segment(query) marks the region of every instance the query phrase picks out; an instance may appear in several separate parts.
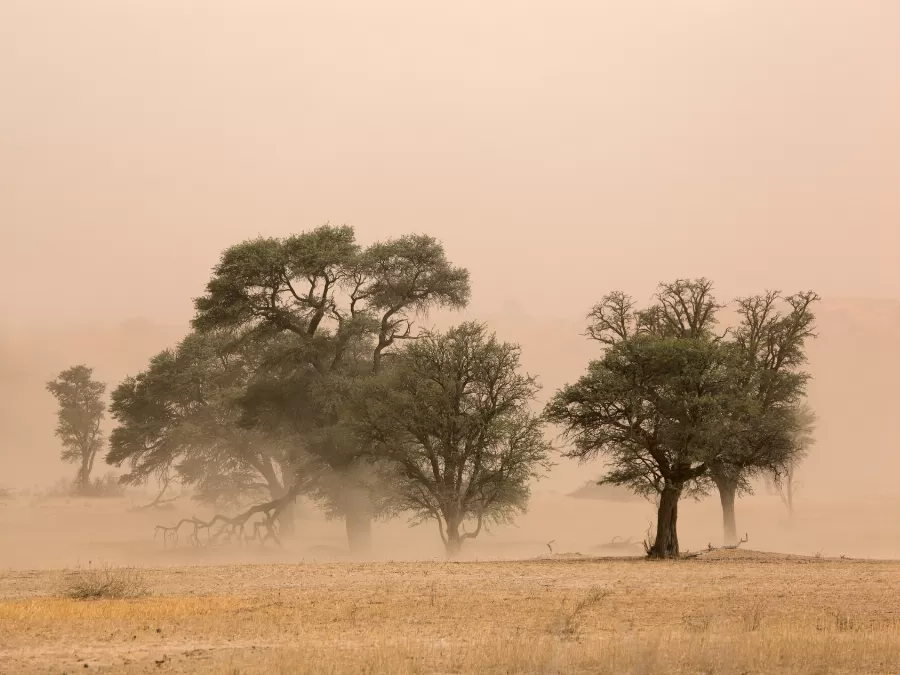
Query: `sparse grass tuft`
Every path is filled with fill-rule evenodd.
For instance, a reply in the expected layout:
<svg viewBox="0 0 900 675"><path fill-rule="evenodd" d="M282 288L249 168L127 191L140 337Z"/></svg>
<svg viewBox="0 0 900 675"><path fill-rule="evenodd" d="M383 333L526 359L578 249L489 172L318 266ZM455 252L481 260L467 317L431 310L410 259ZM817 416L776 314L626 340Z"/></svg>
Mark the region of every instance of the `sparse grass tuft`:
<svg viewBox="0 0 900 675"><path fill-rule="evenodd" d="M762 622L763 614L766 605L761 601L757 600L744 612L743 621L745 629L750 632L754 632L758 630Z"/></svg>
<svg viewBox="0 0 900 675"><path fill-rule="evenodd" d="M149 594L143 576L138 569L131 567L116 567L105 565L95 568L90 566L84 569L79 569L66 573L61 583L60 594L70 599L81 600L104 599L123 599L143 597Z"/></svg>
<svg viewBox="0 0 900 675"><path fill-rule="evenodd" d="M566 638L576 638L583 615L592 607L602 601L609 593L602 589L594 588L587 593L570 608L565 607L566 601L563 602L563 606L562 613L559 624L559 632L561 637Z"/></svg>

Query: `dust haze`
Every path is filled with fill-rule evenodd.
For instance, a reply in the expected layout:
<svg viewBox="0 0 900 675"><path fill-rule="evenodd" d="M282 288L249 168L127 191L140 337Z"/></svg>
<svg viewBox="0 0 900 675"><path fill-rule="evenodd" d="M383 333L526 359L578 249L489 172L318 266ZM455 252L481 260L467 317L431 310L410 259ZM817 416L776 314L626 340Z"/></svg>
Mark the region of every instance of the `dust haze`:
<svg viewBox="0 0 900 675"><path fill-rule="evenodd" d="M256 236L285 236L329 222L353 224L363 244L408 232L426 232L442 241L451 260L472 272L472 302L464 312L434 314L428 322L440 326L477 318L522 348L524 366L543 384L542 399L577 377L600 350L583 336L586 312L606 291L623 290L643 302L661 280L702 275L714 279L721 300L771 289L818 291L817 337L809 346L809 402L819 416L815 444L799 471L795 516L761 483L738 503L738 526L757 550L883 558L900 558L897 434L900 321L900 5L891 1L612 3L588 2L326 3L41 2L12 0L0 4L0 282L0 487L14 488L16 498L0 503L0 568L65 567L92 560L160 565L208 562L335 559L346 546L344 527L305 502L298 513L298 538L283 550L163 549L152 528L210 510L184 497L169 510L131 511L154 496L134 489L120 500L45 495L73 469L59 462L53 402L43 385L64 367L85 362L111 388L186 334L193 306L223 248ZM649 501L575 498L571 493L602 474L603 466L558 458L550 475L535 484L528 514L467 544L466 558L530 558L554 550L600 555L613 536L640 541L655 513ZM410 529L403 518L374 525L374 556L383 559L440 559L444 551L433 523ZM695 550L721 540L721 508L714 497L683 503L679 527L683 548Z"/></svg>

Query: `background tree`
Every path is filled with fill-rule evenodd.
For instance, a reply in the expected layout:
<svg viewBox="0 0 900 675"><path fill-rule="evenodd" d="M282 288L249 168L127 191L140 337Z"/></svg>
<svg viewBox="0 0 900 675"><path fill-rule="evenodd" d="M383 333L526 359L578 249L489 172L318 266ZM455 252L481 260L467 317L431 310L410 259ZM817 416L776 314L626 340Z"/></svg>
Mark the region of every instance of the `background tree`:
<svg viewBox="0 0 900 675"><path fill-rule="evenodd" d="M56 435L61 439L63 447L61 457L62 461L79 464L76 485L81 492L86 493L90 486L90 476L96 455L103 445L103 436L100 426L104 416L105 406L103 398L106 388L106 384L92 379L93 369L83 365L77 365L63 371L53 380L46 383L46 388L57 400L58 406Z"/></svg>
<svg viewBox="0 0 900 675"><path fill-rule="evenodd" d="M796 470L807 454L810 447L815 441L813 434L817 417L814 411L806 403L798 406L793 410L795 419L792 425L792 431L795 451L788 457L782 470L773 472L771 478L778 493L787 508L790 518L794 513L794 496L798 483L795 478Z"/></svg>
<svg viewBox="0 0 900 675"><path fill-rule="evenodd" d="M728 451L721 454L710 466L710 476L717 488L723 512L724 539L727 546L737 542L735 501L737 494L750 490L750 480L758 475L792 473L795 462L806 452L811 428L810 409L800 415L809 375L801 369L806 362L805 341L814 336L814 317L812 306L819 298L814 292L805 292L785 297L775 290L764 294L736 300L739 323L730 333L740 369L738 377L748 399L748 405L737 413L743 416ZM780 305L787 305L788 311L782 311Z"/></svg>
<svg viewBox="0 0 900 675"><path fill-rule="evenodd" d="M234 503L247 499L275 499L284 495L293 476L288 461L278 444L260 433L240 427L240 401L246 394L247 386L270 350L276 347L274 340L241 340L241 336L226 330L189 335L173 349L164 351L153 358L145 371L125 380L113 391L110 411L118 424L111 434L107 463L117 466L127 463L130 470L119 479L126 484L143 484L152 476L166 478L174 472L181 484L195 486L198 500L211 504ZM292 529L292 510L288 507L279 514L283 532L288 535Z"/></svg>
<svg viewBox="0 0 900 675"><path fill-rule="evenodd" d="M350 425L372 457L382 460L395 484L395 509L413 513L413 524L435 519L448 555L458 554L465 539L477 537L485 524L507 522L527 507L530 480L549 467L550 446L543 440L541 420L528 410L538 388L535 378L520 373L520 347L499 341L480 324L465 323L444 333L428 333L404 348L383 377L367 380L354 396ZM475 522L472 531L460 531L467 519Z"/></svg>
<svg viewBox="0 0 900 675"><path fill-rule="evenodd" d="M339 423L342 410L339 381L378 373L397 342L415 337L414 320L436 307L462 308L469 299L468 271L450 265L440 243L427 235L408 235L363 249L356 244L353 228L326 226L284 239L256 239L225 250L203 297L196 300L195 328L200 332L227 327L240 330L252 339L278 334L290 342L274 382L262 382L248 394L246 425L265 424L268 433L275 433L272 421L284 420L289 426L281 430L282 437L292 437L298 451L311 452L343 480L342 495L330 502L344 510L351 550L362 554L369 546L373 508L368 484L355 479L358 447L342 445L346 438L330 431ZM298 419L297 400L306 406Z"/></svg>

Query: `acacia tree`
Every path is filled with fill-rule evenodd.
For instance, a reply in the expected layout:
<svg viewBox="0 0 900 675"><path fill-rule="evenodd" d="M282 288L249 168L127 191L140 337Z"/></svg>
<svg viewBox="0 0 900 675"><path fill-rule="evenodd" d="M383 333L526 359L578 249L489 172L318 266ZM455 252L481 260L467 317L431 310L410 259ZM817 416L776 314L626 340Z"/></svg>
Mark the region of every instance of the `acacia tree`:
<svg viewBox="0 0 900 675"><path fill-rule="evenodd" d="M801 415L809 375L801 369L806 362L805 341L814 336L814 316L811 306L820 298L810 291L784 297L778 291L737 299L737 310L740 320L731 333L740 371L738 376L750 406L738 413L744 416L741 432L732 438L727 452L721 454L710 466L710 476L718 491L723 512L724 541L729 546L737 541L735 500L738 493L750 490L750 479L759 475L793 473L793 466L805 453L808 446L807 436L811 431L810 411ZM788 311L782 311L779 304L787 305Z"/></svg>
<svg viewBox="0 0 900 675"><path fill-rule="evenodd" d="M729 392L726 358L720 345L705 339L687 340L649 335L637 335L610 346L601 359L590 364L587 374L558 392L547 406L547 419L562 426L575 445L565 454L584 460L603 455L612 465L602 482L627 486L639 494L658 496L656 536L649 550L651 557L676 557L679 553L677 530L678 504L682 496L697 491L696 480L706 472L712 448L721 446L726 432L726 409Z"/></svg>
<svg viewBox="0 0 900 675"><path fill-rule="evenodd" d="M46 384L46 389L57 399L58 405L56 436L60 438L63 446L61 457L62 461L80 464L75 483L81 492L86 493L90 486L90 476L96 455L103 445L103 435L100 428L104 415L105 405L103 401L106 384L92 379L93 369L84 365L76 365L60 373L57 377Z"/></svg>
<svg viewBox="0 0 900 675"><path fill-rule="evenodd" d="M307 414L295 441L306 450L316 450L321 461L349 477L348 466L354 463L355 448L341 447L324 430L339 423L341 402L307 394L335 390L327 383L335 379L358 376L360 363L350 356L367 353L365 374L377 374L397 342L415 337L414 320L436 307L462 308L469 299L468 271L450 264L440 243L427 235L408 235L364 248L356 244L353 228L326 226L284 239L260 238L226 249L208 284L206 294L196 300L195 328L201 332L228 326L246 332L249 338L280 334L293 342L288 354L291 370L276 395L263 400L270 413L297 393L311 406L323 406L321 414ZM344 484L343 504L351 550L362 553L369 547L372 509L366 485L350 478ZM329 442L310 441L318 436L331 438ZM250 425L257 416L248 415Z"/></svg>
<svg viewBox="0 0 900 675"><path fill-rule="evenodd" d="M464 541L478 536L485 524L507 522L527 507L530 480L549 467L550 445L543 440L541 419L528 411L538 389L535 378L520 372L520 347L499 341L480 324L465 323L444 333L430 332L405 348L384 376L364 382L353 398L349 424L371 456L384 462L395 486L395 509L413 513L413 524L435 520L449 557L459 553ZM473 531L460 531L467 519L475 522Z"/></svg>
<svg viewBox="0 0 900 675"><path fill-rule="evenodd" d="M117 466L127 463L131 470L119 479L126 484L144 484L152 475L162 479L163 490L172 471L183 484L196 486L198 500L210 503L234 502L244 498L279 498L286 493L285 477L291 478L287 460L276 443L261 434L241 427L239 402L251 378L274 345L273 340L257 341L242 340L230 330L188 334L174 349L164 351L152 358L148 368L134 377L128 377L113 391L110 411L118 424L111 434L107 463ZM289 535L292 528L292 510L286 509L281 514L282 531Z"/></svg>
<svg viewBox="0 0 900 675"><path fill-rule="evenodd" d="M360 450L354 439L344 434L339 422L348 390L354 380L371 373L371 361L366 359L357 340L348 344L339 372L331 371L325 376L304 367L307 357L304 347L298 347L285 340L279 350L275 350L257 372L239 401L241 414L238 423L242 428L266 435L283 449L285 460L292 469L293 480L299 492L313 499L322 507L327 518L344 518L352 553L364 554L371 549L371 518L388 515L381 505L386 486L368 463L359 462Z"/></svg>
<svg viewBox="0 0 900 675"><path fill-rule="evenodd" d="M734 492L753 472L779 472L796 453L794 405L801 394L807 376L794 370L802 361L802 342L812 322L807 306L816 299L813 293L788 298L795 311L787 317L764 318L765 330L754 329L753 299L738 302L744 321L729 340L727 331L716 334L718 304L712 294L712 282L699 278L661 285L650 307L637 311L631 298L619 292L608 295L591 311L588 336L604 344L604 358L591 364L587 375L559 392L546 409L548 418L560 424L576 444L569 454L582 459L602 455L611 460L612 469L603 481L628 486L637 492L659 495L656 539L648 552L655 557L677 556L677 503L683 493L704 494L709 481L732 486L732 492L722 491L724 508L730 495L732 525Z"/></svg>

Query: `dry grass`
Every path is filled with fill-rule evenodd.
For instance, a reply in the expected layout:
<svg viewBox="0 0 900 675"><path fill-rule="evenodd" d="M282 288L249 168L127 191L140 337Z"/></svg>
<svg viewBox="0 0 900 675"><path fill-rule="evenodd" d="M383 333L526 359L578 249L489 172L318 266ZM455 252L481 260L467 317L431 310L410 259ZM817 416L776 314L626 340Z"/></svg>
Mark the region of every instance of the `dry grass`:
<svg viewBox="0 0 900 675"><path fill-rule="evenodd" d="M900 564L768 556L746 552L731 552L688 561L654 563L638 560L565 560L477 563L243 565L146 570L153 597L84 602L46 595L49 573L9 573L0 582L0 623L4 628L0 660L12 672L62 671L84 666L121 672L323 673L850 673L900 672Z"/></svg>
<svg viewBox="0 0 900 675"><path fill-rule="evenodd" d="M87 568L79 568L72 571L64 572L59 585L59 594L64 597L75 600L121 599L142 597L149 594L142 574L138 569L131 567L118 567L107 565L93 568L90 564Z"/></svg>

